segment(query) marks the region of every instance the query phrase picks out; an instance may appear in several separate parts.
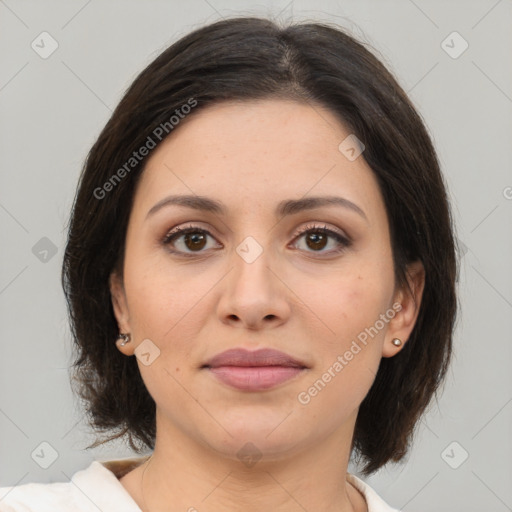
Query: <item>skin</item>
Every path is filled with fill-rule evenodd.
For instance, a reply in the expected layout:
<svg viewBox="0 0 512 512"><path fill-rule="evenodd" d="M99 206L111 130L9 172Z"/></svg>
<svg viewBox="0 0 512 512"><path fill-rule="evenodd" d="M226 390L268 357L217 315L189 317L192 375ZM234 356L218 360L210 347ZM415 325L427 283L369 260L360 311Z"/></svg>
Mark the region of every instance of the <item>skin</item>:
<svg viewBox="0 0 512 512"><path fill-rule="evenodd" d="M113 273L110 280L113 304L120 331L131 334L131 342L118 349L127 357L147 338L161 353L147 367L137 358L141 375L157 407L157 437L152 459L121 478L121 482L144 512L197 510L201 512L272 510L278 512L313 510L351 512L368 510L363 496L345 480L358 407L370 389L382 357L393 357L403 348L392 345L393 337L407 341L417 317L425 278L422 263L416 262L409 267L412 294L395 286L387 213L375 176L362 157L350 162L337 147L350 133L331 112L318 105L271 99L218 104L191 115L152 153L138 186L128 226L123 276ZM231 388L200 367L212 356L234 347L278 349L306 362L309 368L296 377L267 391L249 392ZM363 331L398 302L403 307L306 406L296 398L313 385ZM350 200L363 210L367 219L341 206L326 206L277 219L273 210L280 200L335 194ZM177 206L166 206L147 218L148 211L169 194L191 194L212 197L224 203L229 212L224 216ZM332 238L316 247L308 235L294 236L309 225L326 226L350 238L353 243L339 254L332 251L341 246ZM191 224L210 231L203 245L187 244L183 235L167 246L161 241L172 228ZM254 238L264 251L249 264L235 250L248 235ZM263 457L250 468L236 454L249 441ZM192 254L191 259L170 253L169 248Z"/></svg>

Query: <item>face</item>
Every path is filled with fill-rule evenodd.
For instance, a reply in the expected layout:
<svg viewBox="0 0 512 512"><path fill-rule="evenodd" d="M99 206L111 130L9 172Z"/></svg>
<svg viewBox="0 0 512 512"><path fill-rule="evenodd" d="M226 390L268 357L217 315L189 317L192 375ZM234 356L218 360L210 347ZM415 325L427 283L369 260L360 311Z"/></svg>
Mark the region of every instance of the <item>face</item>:
<svg viewBox="0 0 512 512"><path fill-rule="evenodd" d="M157 429L174 432L232 458L250 440L264 454L277 457L317 444L334 435L351 436L358 408L372 385L381 357L392 357L401 349L390 342L395 336L405 343L414 325L418 309L405 291L395 287L387 213L375 176L362 157L349 160L338 146L351 133L325 108L281 100L222 103L190 115L151 155L138 185L128 227L122 280L113 274L111 284L114 308L121 332L131 332L132 342L119 348L127 357L135 352L142 379L157 405ZM279 350L300 363L298 368L209 368L205 366L212 357L235 347L252 351L265 348ZM167 201L170 196L207 197L221 204L222 210L201 210ZM343 201L306 208L279 209L285 202L330 196ZM422 284L421 267L411 267L412 285L421 299Z"/></svg>

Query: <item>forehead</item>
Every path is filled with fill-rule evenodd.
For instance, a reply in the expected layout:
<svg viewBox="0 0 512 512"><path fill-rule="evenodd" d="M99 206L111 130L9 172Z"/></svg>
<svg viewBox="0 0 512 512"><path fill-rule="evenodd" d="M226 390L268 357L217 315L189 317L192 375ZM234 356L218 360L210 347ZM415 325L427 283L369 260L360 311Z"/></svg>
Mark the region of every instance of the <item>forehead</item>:
<svg viewBox="0 0 512 512"><path fill-rule="evenodd" d="M266 205L273 210L276 204L283 199L322 195L340 195L357 204L371 215L378 217L386 213L376 178L362 156L351 162L338 147L352 134L331 111L317 104L300 103L288 100L268 100L225 102L205 108L186 118L150 155L138 188L135 205L149 207L169 193L194 194L215 197L224 204L235 214L251 206Z"/></svg>

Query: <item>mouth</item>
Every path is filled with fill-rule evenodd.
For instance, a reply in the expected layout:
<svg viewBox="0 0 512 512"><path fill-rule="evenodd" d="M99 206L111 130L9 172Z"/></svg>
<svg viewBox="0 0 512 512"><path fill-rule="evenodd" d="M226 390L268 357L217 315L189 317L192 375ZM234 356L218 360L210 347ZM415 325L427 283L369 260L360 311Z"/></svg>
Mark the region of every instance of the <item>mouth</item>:
<svg viewBox="0 0 512 512"><path fill-rule="evenodd" d="M289 380L304 372L304 368L270 366L262 367L242 367L227 366L223 367L208 368L209 372L219 380L231 387L244 391L260 391L272 388Z"/></svg>
<svg viewBox="0 0 512 512"><path fill-rule="evenodd" d="M231 349L215 356L200 368L206 370L217 379L229 386L244 391L259 391L273 388L305 372L309 368L305 363L285 353L272 349L262 349L255 351L250 351L243 349Z"/></svg>

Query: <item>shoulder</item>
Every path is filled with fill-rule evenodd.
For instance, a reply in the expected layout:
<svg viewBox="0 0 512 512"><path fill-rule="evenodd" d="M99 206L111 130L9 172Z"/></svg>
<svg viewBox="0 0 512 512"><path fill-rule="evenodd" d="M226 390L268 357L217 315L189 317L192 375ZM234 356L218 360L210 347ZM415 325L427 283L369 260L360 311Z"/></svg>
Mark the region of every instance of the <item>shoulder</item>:
<svg viewBox="0 0 512 512"><path fill-rule="evenodd" d="M36 506L41 512L52 509L56 511L64 510L64 506L75 505L75 495L70 482L66 483L51 483L47 484L39 483L30 483L14 486L0 488L0 512L28 512L36 510Z"/></svg>
<svg viewBox="0 0 512 512"><path fill-rule="evenodd" d="M108 510L112 512L140 512L139 508L121 484L116 474L106 467L110 462L110 467L119 468L119 461L109 461L102 463L94 460L87 468L76 472L68 482L43 483L29 483L13 486L0 488L0 512L67 512L71 509L75 512L98 512L98 510Z"/></svg>
<svg viewBox="0 0 512 512"><path fill-rule="evenodd" d="M375 490L371 488L368 484L351 473L347 473L347 480L362 493L367 502L368 512L400 512L399 510L391 507L379 496Z"/></svg>

